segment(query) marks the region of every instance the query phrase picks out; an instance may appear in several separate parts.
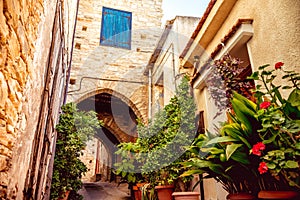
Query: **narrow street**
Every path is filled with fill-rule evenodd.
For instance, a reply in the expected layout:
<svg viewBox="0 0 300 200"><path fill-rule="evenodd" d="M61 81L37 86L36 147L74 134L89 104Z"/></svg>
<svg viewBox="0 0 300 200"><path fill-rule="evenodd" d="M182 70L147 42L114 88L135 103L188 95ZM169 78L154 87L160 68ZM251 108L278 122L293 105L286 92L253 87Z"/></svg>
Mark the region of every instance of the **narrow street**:
<svg viewBox="0 0 300 200"><path fill-rule="evenodd" d="M100 182L94 182L90 183L84 183L83 188L83 189L78 192L82 195L83 195L84 199L85 200L130 200L130 192L127 184L122 184L118 186L116 183Z"/></svg>

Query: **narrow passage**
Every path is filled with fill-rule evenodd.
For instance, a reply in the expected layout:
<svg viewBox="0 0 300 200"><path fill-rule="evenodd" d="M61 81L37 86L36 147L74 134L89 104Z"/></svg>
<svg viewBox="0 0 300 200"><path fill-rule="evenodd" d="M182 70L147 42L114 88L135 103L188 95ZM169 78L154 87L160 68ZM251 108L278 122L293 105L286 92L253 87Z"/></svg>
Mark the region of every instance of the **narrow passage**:
<svg viewBox="0 0 300 200"><path fill-rule="evenodd" d="M119 187L116 183L100 182L93 182L91 183L85 183L83 184L83 188L79 192L84 198L84 200L130 200L130 193L128 188L128 184L120 184Z"/></svg>

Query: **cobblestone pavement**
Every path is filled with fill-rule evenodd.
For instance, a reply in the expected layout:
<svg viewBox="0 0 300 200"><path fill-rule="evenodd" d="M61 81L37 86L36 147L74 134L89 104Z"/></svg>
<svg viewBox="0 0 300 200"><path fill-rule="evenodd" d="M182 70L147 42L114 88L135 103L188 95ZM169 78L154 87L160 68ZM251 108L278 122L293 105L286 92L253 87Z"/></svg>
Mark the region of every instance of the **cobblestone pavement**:
<svg viewBox="0 0 300 200"><path fill-rule="evenodd" d="M98 182L93 182L91 183L85 183L83 184L83 188L79 192L84 198L84 200L130 200L130 192L128 188L128 184L120 184L119 187L116 183Z"/></svg>

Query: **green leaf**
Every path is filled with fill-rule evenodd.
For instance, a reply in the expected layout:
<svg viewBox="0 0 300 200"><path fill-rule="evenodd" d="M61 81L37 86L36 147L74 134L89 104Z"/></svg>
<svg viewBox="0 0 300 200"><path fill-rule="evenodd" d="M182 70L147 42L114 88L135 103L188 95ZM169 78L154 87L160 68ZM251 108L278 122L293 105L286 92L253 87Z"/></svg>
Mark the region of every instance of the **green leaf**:
<svg viewBox="0 0 300 200"><path fill-rule="evenodd" d="M259 78L259 72L257 71L253 73L252 72L251 76L247 77L247 79L258 80Z"/></svg>
<svg viewBox="0 0 300 200"><path fill-rule="evenodd" d="M231 158L236 161L243 164L250 164L250 162L248 158L248 154L242 152L236 151L232 156L231 154Z"/></svg>
<svg viewBox="0 0 300 200"><path fill-rule="evenodd" d="M235 152L238 148L242 146L242 144L229 144L231 145L227 145L226 148L226 156L228 161L229 159L234 152L235 154Z"/></svg>
<svg viewBox="0 0 300 200"><path fill-rule="evenodd" d="M281 88L285 90L286 89L291 89L293 87L289 86L284 86Z"/></svg>
<svg viewBox="0 0 300 200"><path fill-rule="evenodd" d="M285 167L286 168L299 168L299 166L298 162L292 160L288 160L287 162L286 160Z"/></svg>
<svg viewBox="0 0 300 200"><path fill-rule="evenodd" d="M260 73L264 76L267 76L272 74L272 71L262 71L262 73Z"/></svg>
<svg viewBox="0 0 300 200"><path fill-rule="evenodd" d="M215 143L229 142L238 141L238 140L233 138L229 136L224 136L220 137L217 137L210 140L206 143L206 145L217 144Z"/></svg>
<svg viewBox="0 0 300 200"><path fill-rule="evenodd" d="M224 152L224 150L222 149L220 149L216 147L211 147L209 148L201 148L201 151L204 152L210 153L216 155L214 154L219 154Z"/></svg>
<svg viewBox="0 0 300 200"><path fill-rule="evenodd" d="M277 166L273 163L267 163L267 167L270 169L275 169L276 167Z"/></svg>
<svg viewBox="0 0 300 200"><path fill-rule="evenodd" d="M300 150L300 142L297 142L295 146L296 148L296 149Z"/></svg>
<svg viewBox="0 0 300 200"><path fill-rule="evenodd" d="M185 171L182 175L181 173L180 177L184 177L189 176L196 174L202 174L206 172L205 170L199 169L194 169L196 170L191 170Z"/></svg>
<svg viewBox="0 0 300 200"><path fill-rule="evenodd" d="M266 65L259 66L258 70L259 68L259 70L263 70L267 67L271 65L270 64L266 64Z"/></svg>

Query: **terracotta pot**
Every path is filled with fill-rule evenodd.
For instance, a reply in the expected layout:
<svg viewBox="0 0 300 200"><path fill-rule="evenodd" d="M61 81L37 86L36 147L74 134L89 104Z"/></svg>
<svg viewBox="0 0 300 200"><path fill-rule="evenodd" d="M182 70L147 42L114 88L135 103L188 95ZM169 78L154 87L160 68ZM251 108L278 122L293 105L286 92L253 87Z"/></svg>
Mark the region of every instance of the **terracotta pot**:
<svg viewBox="0 0 300 200"><path fill-rule="evenodd" d="M70 191L66 191L63 197L58 199L59 200L67 200L70 193Z"/></svg>
<svg viewBox="0 0 300 200"><path fill-rule="evenodd" d="M258 193L258 197L259 199L276 200L299 200L299 193L298 193L294 191L261 191Z"/></svg>
<svg viewBox="0 0 300 200"><path fill-rule="evenodd" d="M255 200L256 198L256 197L250 194L246 193L237 193L235 194L228 194L226 197L227 200Z"/></svg>
<svg viewBox="0 0 300 200"><path fill-rule="evenodd" d="M175 200L199 200L199 197L200 193L196 192L175 192L171 195L173 196Z"/></svg>
<svg viewBox="0 0 300 200"><path fill-rule="evenodd" d="M161 186L155 186L155 188L157 192L158 200L172 200L172 194L174 189L174 185L163 185Z"/></svg>
<svg viewBox="0 0 300 200"><path fill-rule="evenodd" d="M142 199L142 195L141 191L138 186L133 186L134 199L137 200L141 200Z"/></svg>

